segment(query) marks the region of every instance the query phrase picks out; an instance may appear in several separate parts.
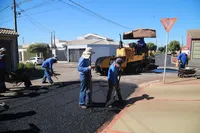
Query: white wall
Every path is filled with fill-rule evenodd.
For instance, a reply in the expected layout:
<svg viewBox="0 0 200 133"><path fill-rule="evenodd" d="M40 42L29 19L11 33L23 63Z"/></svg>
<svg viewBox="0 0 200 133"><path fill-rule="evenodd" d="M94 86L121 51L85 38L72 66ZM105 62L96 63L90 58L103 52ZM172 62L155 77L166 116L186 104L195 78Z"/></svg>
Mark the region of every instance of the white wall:
<svg viewBox="0 0 200 133"><path fill-rule="evenodd" d="M67 45L68 49L80 49L88 47L87 46L87 44L83 45L75 45L71 44L73 45Z"/></svg>
<svg viewBox="0 0 200 133"><path fill-rule="evenodd" d="M116 51L118 47L118 45L110 45L110 56L114 56L112 55L116 56Z"/></svg>
<svg viewBox="0 0 200 133"><path fill-rule="evenodd" d="M69 59L69 49L80 49L90 47L92 47L94 52L96 53L92 56L92 62L95 62L97 58L104 56L111 56L116 55L116 47L117 49L118 45L113 45L105 44L107 45L103 44L90 44L86 45L67 45L67 49L68 57ZM67 60L69 60L68 58Z"/></svg>
<svg viewBox="0 0 200 133"><path fill-rule="evenodd" d="M89 44L88 47L92 47L94 52L96 53L92 56L92 62L95 62L97 58L104 56L109 56L116 55L116 46L112 45L103 45Z"/></svg>

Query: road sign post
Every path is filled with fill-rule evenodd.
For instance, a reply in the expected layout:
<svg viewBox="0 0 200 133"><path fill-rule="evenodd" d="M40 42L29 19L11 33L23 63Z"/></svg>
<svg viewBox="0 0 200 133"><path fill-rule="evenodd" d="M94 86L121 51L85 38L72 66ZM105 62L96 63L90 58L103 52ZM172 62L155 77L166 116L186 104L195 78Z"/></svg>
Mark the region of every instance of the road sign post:
<svg viewBox="0 0 200 133"><path fill-rule="evenodd" d="M165 55L164 64L164 68L163 79L163 83L165 83L166 70L166 66L167 56L167 52L168 46L167 48L168 40L169 32L166 32L166 44Z"/></svg>
<svg viewBox="0 0 200 133"><path fill-rule="evenodd" d="M167 48L168 50L167 46L168 44L169 32L170 30L174 24L176 22L177 18L163 18L165 19L161 19L161 22L166 31L166 46L165 53L164 68L163 79L163 83L165 83L166 69L167 54Z"/></svg>

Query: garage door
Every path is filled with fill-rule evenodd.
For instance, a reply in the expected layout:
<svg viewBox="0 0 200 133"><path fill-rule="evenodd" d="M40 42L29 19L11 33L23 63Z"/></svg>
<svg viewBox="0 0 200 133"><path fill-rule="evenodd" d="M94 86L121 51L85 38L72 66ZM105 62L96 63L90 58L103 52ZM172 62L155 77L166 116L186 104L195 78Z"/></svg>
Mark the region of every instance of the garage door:
<svg viewBox="0 0 200 133"><path fill-rule="evenodd" d="M85 49L69 49L69 61L72 62L78 62L78 61Z"/></svg>
<svg viewBox="0 0 200 133"><path fill-rule="evenodd" d="M195 59L200 59L200 42L193 42L192 49L192 58Z"/></svg>
<svg viewBox="0 0 200 133"><path fill-rule="evenodd" d="M67 51L63 50L57 50L57 55L58 61L66 61L67 59L68 58L64 55L66 55L65 52Z"/></svg>

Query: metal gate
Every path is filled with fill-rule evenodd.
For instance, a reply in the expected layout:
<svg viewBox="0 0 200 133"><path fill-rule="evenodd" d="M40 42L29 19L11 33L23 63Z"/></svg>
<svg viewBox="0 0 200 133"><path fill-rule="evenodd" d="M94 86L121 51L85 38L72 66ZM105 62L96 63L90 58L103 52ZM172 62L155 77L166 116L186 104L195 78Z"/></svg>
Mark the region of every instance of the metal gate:
<svg viewBox="0 0 200 133"><path fill-rule="evenodd" d="M85 49L69 49L69 61L72 62L78 62L78 61Z"/></svg>
<svg viewBox="0 0 200 133"><path fill-rule="evenodd" d="M192 54L191 52L192 56L192 59L200 59L200 42L193 42L192 45Z"/></svg>

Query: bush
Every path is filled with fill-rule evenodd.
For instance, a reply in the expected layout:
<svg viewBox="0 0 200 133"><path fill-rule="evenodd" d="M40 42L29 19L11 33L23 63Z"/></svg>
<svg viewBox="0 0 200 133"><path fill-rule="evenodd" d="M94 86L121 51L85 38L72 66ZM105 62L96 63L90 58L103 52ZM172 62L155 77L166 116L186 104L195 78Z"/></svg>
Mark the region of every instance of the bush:
<svg viewBox="0 0 200 133"><path fill-rule="evenodd" d="M35 68L35 65L33 63L29 63L23 64L25 63L19 63L18 65L18 69L25 68Z"/></svg>
<svg viewBox="0 0 200 133"><path fill-rule="evenodd" d="M26 63L25 66L25 68L35 68L35 65L32 63Z"/></svg>
<svg viewBox="0 0 200 133"><path fill-rule="evenodd" d="M23 63L19 63L18 65L18 69L23 68L25 68L25 64Z"/></svg>

